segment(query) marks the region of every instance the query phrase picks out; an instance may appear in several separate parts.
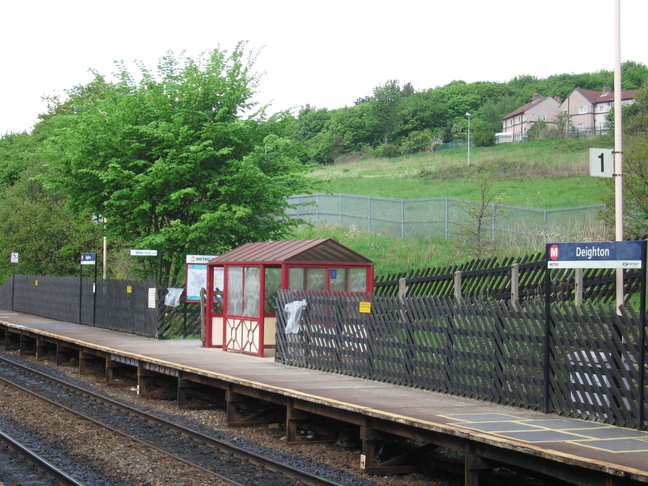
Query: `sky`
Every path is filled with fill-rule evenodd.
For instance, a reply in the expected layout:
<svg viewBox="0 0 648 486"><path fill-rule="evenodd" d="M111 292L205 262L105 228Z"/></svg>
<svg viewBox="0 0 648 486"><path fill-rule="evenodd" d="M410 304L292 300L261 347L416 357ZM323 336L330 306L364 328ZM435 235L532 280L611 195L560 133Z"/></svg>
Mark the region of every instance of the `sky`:
<svg viewBox="0 0 648 486"><path fill-rule="evenodd" d="M257 101L271 105L270 112L306 106L334 109L353 105L357 98L371 95L374 88L392 79L411 84L418 91L442 86L454 80L504 82L522 74L543 78L556 74L613 70L615 59L614 26L615 0L545 0L538 2L519 0L400 0L396 2L357 0L315 2L304 0L186 0L174 3L168 0L20 0L4 4L0 18L0 44L2 51L0 83L0 135L31 130L39 114L47 111L42 96L65 95L66 90L92 81L91 68L108 77L116 71L115 61L123 61L130 72L137 73L136 60L154 70L160 57L170 50L194 58L217 47L231 51L239 41L247 41L249 48L259 53L254 68L262 75ZM648 0L621 0L621 61L630 60L648 65L648 42L645 35Z"/></svg>

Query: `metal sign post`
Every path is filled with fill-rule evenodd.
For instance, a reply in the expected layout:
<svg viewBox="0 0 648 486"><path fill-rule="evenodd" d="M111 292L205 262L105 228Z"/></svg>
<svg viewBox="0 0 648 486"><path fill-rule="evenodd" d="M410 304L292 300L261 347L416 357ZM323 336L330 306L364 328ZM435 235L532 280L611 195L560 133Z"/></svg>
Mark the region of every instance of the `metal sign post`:
<svg viewBox="0 0 648 486"><path fill-rule="evenodd" d="M13 312L14 308L15 288L15 282L16 266L19 261L19 253L15 252L12 252L10 261L11 261L13 269L12 270L12 292L11 309Z"/></svg>
<svg viewBox="0 0 648 486"><path fill-rule="evenodd" d="M82 306L83 284L83 265L94 265L95 271L93 286L94 301L93 302L93 319L92 323L94 327L95 321L96 293L94 290L96 284L97 270L96 265L97 253L82 253L80 259L80 274L79 297L79 324L83 323L82 322Z"/></svg>

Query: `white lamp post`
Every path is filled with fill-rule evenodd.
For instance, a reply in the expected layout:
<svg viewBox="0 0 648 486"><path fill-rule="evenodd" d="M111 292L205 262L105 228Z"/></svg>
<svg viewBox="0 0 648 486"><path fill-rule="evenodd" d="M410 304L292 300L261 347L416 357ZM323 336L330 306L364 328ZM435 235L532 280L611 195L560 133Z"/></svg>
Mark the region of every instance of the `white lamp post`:
<svg viewBox="0 0 648 486"><path fill-rule="evenodd" d="M470 159L471 139L471 113L467 112L466 111L466 115L468 118L468 150L467 165L470 166Z"/></svg>

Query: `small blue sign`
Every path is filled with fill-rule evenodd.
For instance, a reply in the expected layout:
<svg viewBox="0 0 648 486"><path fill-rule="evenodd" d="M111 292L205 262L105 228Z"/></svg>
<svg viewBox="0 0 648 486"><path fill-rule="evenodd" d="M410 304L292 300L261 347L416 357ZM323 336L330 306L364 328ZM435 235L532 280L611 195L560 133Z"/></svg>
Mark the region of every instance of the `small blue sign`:
<svg viewBox="0 0 648 486"><path fill-rule="evenodd" d="M547 260L549 269L558 268L642 268L643 254L643 241L621 241L617 242L594 242L572 243L547 243Z"/></svg>
<svg viewBox="0 0 648 486"><path fill-rule="evenodd" d="M332 279L336 279L337 277L337 269L330 269L330 278Z"/></svg>
<svg viewBox="0 0 648 486"><path fill-rule="evenodd" d="M81 255L81 265L94 265L96 264L97 254L95 253L84 253L82 254Z"/></svg>

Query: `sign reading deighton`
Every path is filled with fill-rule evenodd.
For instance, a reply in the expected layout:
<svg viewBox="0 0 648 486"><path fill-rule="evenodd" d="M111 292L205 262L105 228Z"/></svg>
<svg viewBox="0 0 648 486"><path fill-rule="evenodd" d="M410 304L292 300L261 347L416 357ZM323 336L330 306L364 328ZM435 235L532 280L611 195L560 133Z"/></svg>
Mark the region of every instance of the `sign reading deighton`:
<svg viewBox="0 0 648 486"><path fill-rule="evenodd" d="M643 241L622 241L618 242L594 242L572 243L547 243L547 260L549 269L564 268L618 268L635 269L642 268L643 254Z"/></svg>

